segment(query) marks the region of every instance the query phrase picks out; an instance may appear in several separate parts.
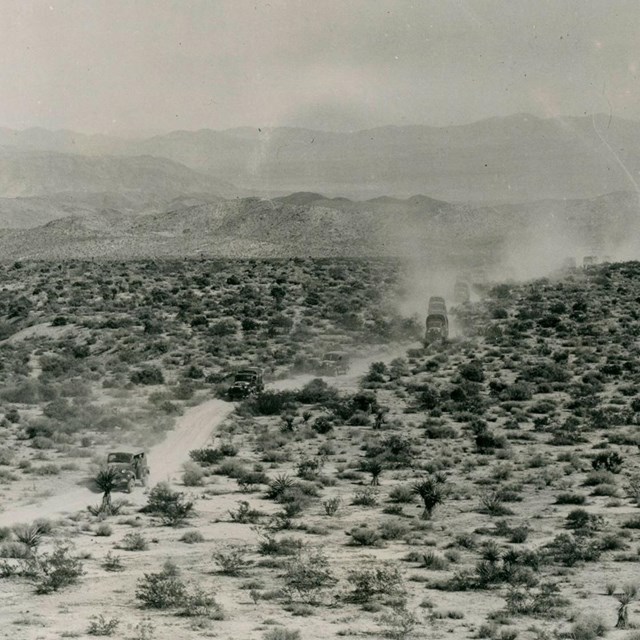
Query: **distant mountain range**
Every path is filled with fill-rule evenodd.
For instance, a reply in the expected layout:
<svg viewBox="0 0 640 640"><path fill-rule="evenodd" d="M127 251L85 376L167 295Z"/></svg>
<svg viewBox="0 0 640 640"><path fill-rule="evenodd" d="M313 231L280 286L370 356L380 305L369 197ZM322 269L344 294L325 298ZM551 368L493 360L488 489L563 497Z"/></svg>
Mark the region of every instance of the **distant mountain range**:
<svg viewBox="0 0 640 640"><path fill-rule="evenodd" d="M111 157L104 167L88 164L117 178L119 171L113 164L118 164L126 174L129 167L124 159L112 156L134 156L132 176L143 176L155 185L149 171L195 187L204 175L265 196L305 191L362 199L384 196L407 197L420 192L450 202L497 203L531 202L545 199L590 198L617 191L637 190L636 180L640 173L640 123L604 116L542 119L522 114L476 122L468 125L439 128L422 126L384 127L350 133L340 133L291 128L179 131L143 139L130 139L39 129L20 131L0 129L0 145L16 150L45 151L66 155L55 160L57 166L70 162L68 154ZM0 179L6 171L18 176L0 185L0 195L34 195L35 174L47 160L38 156L0 166ZM72 168L66 167L59 182L57 173L49 185L76 185L71 178ZM148 156L174 162L156 167ZM209 192L213 187L202 183L197 189ZM19 178L30 170L33 180L25 176L22 184ZM183 165L181 173L175 163Z"/></svg>
<svg viewBox="0 0 640 640"><path fill-rule="evenodd" d="M0 129L0 256L5 259L25 258L194 256L203 255L267 257L298 256L413 256L421 259L466 262L534 259L558 262L569 251L612 252L638 238L640 203L636 178L640 173L640 123L605 117L548 119L519 115L448 128L386 127L352 133L333 133L292 128L178 132L137 140L36 129L21 131Z"/></svg>

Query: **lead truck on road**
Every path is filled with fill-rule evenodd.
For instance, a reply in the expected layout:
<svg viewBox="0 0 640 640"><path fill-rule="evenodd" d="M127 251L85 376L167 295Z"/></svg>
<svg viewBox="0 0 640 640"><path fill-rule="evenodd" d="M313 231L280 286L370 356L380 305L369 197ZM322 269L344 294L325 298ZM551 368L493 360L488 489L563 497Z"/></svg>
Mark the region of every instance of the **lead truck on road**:
<svg viewBox="0 0 640 640"><path fill-rule="evenodd" d="M444 341L448 339L449 331L447 311L444 298L437 296L433 296L429 299L428 312L426 320L426 325L425 344L427 345L439 340Z"/></svg>
<svg viewBox="0 0 640 640"><path fill-rule="evenodd" d="M114 478L116 483L116 489L123 489L131 493L138 480L142 486L147 486L150 472L145 451L137 448L119 448L108 453L107 458L107 468L115 472Z"/></svg>

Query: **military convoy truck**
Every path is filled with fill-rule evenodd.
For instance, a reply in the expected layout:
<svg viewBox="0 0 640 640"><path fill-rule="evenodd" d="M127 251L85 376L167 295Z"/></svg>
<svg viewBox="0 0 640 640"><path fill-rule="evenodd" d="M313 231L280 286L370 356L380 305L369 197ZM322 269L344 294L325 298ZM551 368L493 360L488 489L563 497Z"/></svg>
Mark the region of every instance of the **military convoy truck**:
<svg viewBox="0 0 640 640"><path fill-rule="evenodd" d="M246 398L253 394L262 392L264 390L263 371L256 367L247 367L236 372L232 383L227 392L229 400L237 400Z"/></svg>
<svg viewBox="0 0 640 640"><path fill-rule="evenodd" d="M346 374L349 369L349 359L347 354L342 351L331 351L325 353L320 364L321 373L332 376Z"/></svg>
<svg viewBox="0 0 640 640"><path fill-rule="evenodd" d="M457 280L454 286L454 299L456 303L460 304L464 304L470 301L470 288L468 282L461 280Z"/></svg>
<svg viewBox="0 0 640 640"><path fill-rule="evenodd" d="M445 300L441 297L433 296L429 299L428 312L426 322L425 344L430 344L436 341L440 340L444 341L448 339L449 331L448 319Z"/></svg>
<svg viewBox="0 0 640 640"><path fill-rule="evenodd" d="M131 494L135 485L138 480L142 486L147 486L150 471L148 465L145 451L137 448L129 448L125 447L109 452L107 458L107 469L114 471L114 483L116 489L122 489Z"/></svg>

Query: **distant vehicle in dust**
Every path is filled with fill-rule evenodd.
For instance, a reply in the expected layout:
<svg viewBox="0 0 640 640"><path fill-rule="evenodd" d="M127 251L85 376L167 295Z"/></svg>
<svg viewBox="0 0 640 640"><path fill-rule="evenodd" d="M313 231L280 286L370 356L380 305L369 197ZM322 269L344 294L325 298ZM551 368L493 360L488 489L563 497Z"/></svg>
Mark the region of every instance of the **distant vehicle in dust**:
<svg viewBox="0 0 640 640"><path fill-rule="evenodd" d="M566 257L563 261L562 265L562 269L565 271L572 271L576 269L577 267L577 263L575 257Z"/></svg>
<svg viewBox="0 0 640 640"><path fill-rule="evenodd" d="M445 300L441 297L435 296L429 299L428 312L426 320L426 325L425 344L430 344L439 340L444 341L448 339L449 329Z"/></svg>
<svg viewBox="0 0 640 640"><path fill-rule="evenodd" d="M344 351L332 351L324 354L320 365L322 373L335 376L336 375L346 374L349 369L349 357Z"/></svg>
<svg viewBox="0 0 640 640"><path fill-rule="evenodd" d="M228 390L228 396L229 400L237 400L246 398L253 394L262 392L264 389L263 374L262 370L256 367L247 367L235 373L233 382Z"/></svg>
<svg viewBox="0 0 640 640"><path fill-rule="evenodd" d="M469 284L465 281L457 280L454 286L454 298L455 302L459 304L463 304L469 302L471 297Z"/></svg>
<svg viewBox="0 0 640 640"><path fill-rule="evenodd" d="M585 268L599 264L598 263L598 257L593 255L589 255L591 256L585 256L583 259L583 267Z"/></svg>

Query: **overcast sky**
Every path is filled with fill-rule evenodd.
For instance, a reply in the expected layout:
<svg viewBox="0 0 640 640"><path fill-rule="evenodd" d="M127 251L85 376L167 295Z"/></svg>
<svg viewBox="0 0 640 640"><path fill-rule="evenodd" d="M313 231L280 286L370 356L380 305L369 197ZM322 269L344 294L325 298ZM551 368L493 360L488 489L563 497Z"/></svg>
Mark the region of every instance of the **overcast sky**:
<svg viewBox="0 0 640 640"><path fill-rule="evenodd" d="M390 124L456 125L488 117L526 112L543 117L603 112L640 121L640 1L632 0L260 0L0 0L0 126L66 128L89 132L149 132L185 129L286 125L345 130Z"/></svg>

